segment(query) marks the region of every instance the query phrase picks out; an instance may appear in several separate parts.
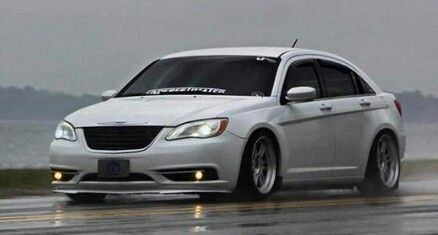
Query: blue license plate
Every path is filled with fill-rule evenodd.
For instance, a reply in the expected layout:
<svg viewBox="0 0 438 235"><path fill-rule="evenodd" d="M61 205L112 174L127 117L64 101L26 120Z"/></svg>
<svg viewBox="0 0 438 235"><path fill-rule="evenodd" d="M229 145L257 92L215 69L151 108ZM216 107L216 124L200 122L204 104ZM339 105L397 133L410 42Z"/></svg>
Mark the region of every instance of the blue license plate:
<svg viewBox="0 0 438 235"><path fill-rule="evenodd" d="M106 178L117 177L128 177L129 175L129 160L98 160L98 177Z"/></svg>

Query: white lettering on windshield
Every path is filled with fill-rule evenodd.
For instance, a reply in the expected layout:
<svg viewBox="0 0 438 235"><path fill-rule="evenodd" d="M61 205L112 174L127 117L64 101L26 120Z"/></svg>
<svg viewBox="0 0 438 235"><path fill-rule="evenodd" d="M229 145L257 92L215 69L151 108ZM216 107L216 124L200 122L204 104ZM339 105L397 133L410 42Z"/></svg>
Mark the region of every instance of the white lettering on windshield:
<svg viewBox="0 0 438 235"><path fill-rule="evenodd" d="M190 92L196 93L198 92L216 94L225 94L226 90L224 89L215 88L195 87L175 87L173 88L166 88L152 89L146 92L147 95L157 95L163 93L192 93Z"/></svg>

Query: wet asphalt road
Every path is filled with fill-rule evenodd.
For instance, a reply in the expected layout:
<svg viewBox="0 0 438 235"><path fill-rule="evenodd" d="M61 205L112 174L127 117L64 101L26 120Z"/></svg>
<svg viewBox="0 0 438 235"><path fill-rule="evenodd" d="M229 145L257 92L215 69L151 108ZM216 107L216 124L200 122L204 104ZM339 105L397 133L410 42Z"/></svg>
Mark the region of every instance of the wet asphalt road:
<svg viewBox="0 0 438 235"><path fill-rule="evenodd" d="M229 234L308 234L312 233L331 234L438 234L438 181L401 182L401 189L396 193L391 195L365 198L353 190L335 190L295 192L287 191L278 193L268 200L261 202L200 202L196 196L169 195L165 196L143 195L117 197L112 195L103 204L85 205L73 204L62 196L44 197L34 197L0 200L0 234L120 234L171 234L194 233Z"/></svg>

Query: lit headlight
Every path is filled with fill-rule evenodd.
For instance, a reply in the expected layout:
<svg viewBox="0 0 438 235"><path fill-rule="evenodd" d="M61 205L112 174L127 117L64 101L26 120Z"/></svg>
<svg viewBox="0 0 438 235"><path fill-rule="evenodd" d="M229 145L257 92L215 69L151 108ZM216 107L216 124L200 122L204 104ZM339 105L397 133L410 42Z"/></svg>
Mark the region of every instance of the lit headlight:
<svg viewBox="0 0 438 235"><path fill-rule="evenodd" d="M228 123L228 119L211 119L209 120L196 121L184 124L177 127L172 131L169 134L166 138L168 140L173 140L187 138L207 138L217 136L224 132L226 128Z"/></svg>
<svg viewBox="0 0 438 235"><path fill-rule="evenodd" d="M71 141L76 141L76 134L73 126L70 124L64 121L61 121L58 125L55 132L55 139L63 139Z"/></svg>

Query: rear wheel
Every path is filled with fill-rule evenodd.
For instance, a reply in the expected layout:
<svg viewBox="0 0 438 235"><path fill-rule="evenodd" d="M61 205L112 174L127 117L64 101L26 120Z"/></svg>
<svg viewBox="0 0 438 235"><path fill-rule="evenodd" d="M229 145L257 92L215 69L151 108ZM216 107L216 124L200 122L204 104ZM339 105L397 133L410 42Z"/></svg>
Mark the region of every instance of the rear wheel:
<svg viewBox="0 0 438 235"><path fill-rule="evenodd" d="M94 203L101 202L105 199L106 195L107 194L103 194L85 193L79 193L77 194L66 194L73 202L80 203Z"/></svg>
<svg viewBox="0 0 438 235"><path fill-rule="evenodd" d="M358 188L362 194L368 195L372 195L390 192L395 190L399 187L400 164L399 153L396 141L393 136L387 133L383 133L377 137L373 144L370 154L365 177L363 183L358 186Z"/></svg>
<svg viewBox="0 0 438 235"><path fill-rule="evenodd" d="M251 137L245 149L241 165L238 183L236 190L237 197L243 199L263 199L267 197L277 189L280 181L278 175L278 154L273 140L271 136L264 132L260 132Z"/></svg>

